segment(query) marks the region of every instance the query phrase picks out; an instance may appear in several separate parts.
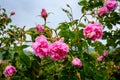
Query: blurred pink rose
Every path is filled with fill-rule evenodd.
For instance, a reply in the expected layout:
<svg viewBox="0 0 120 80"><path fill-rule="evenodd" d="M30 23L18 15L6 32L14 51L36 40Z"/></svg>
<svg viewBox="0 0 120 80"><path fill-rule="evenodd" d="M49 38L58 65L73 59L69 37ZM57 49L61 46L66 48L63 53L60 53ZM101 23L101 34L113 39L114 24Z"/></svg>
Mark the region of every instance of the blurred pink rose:
<svg viewBox="0 0 120 80"><path fill-rule="evenodd" d="M106 57L108 56L108 52L105 50L104 49L103 56Z"/></svg>
<svg viewBox="0 0 120 80"><path fill-rule="evenodd" d="M48 15L45 9L42 9L41 14L41 15L45 20Z"/></svg>
<svg viewBox="0 0 120 80"><path fill-rule="evenodd" d="M74 58L72 62L72 65L79 67L82 67L82 63L79 58Z"/></svg>
<svg viewBox="0 0 120 80"><path fill-rule="evenodd" d="M107 14L107 7L101 7L103 8L99 8L98 13L99 16L103 16L106 12Z"/></svg>
<svg viewBox="0 0 120 80"><path fill-rule="evenodd" d="M99 56L97 59L97 61L102 61L104 58L104 56Z"/></svg>
<svg viewBox="0 0 120 80"><path fill-rule="evenodd" d="M2 60L0 60L0 64L2 64Z"/></svg>
<svg viewBox="0 0 120 80"><path fill-rule="evenodd" d="M63 58L65 58L65 57L67 54L69 50L69 48L67 44L63 42L63 39L59 39L61 40L55 42L51 44L49 48L50 56L52 60L59 60Z"/></svg>
<svg viewBox="0 0 120 80"><path fill-rule="evenodd" d="M37 31L41 33L44 32L44 26L43 26L39 24L37 25L36 26Z"/></svg>
<svg viewBox="0 0 120 80"><path fill-rule="evenodd" d="M10 65L6 67L3 73L6 77L13 77L11 76L17 72L17 71L15 67Z"/></svg>
<svg viewBox="0 0 120 80"><path fill-rule="evenodd" d="M115 0L107 0L104 5L106 7L107 7L108 12L110 12L116 9L118 5L117 1Z"/></svg>
<svg viewBox="0 0 120 80"><path fill-rule="evenodd" d="M9 14L11 15L15 15L15 12L13 11Z"/></svg>
<svg viewBox="0 0 120 80"><path fill-rule="evenodd" d="M83 32L84 32L84 36L85 36L95 41L97 39L98 39L102 38L103 34L102 28L102 24L100 23L95 23L91 24L92 23L88 24L85 28Z"/></svg>
<svg viewBox="0 0 120 80"><path fill-rule="evenodd" d="M35 55L40 57L41 58L48 56L48 50L49 44L45 36L43 35L36 37L35 41L32 45L33 50L34 48Z"/></svg>
<svg viewBox="0 0 120 80"><path fill-rule="evenodd" d="M120 66L118 66L114 65L114 69L115 68L118 70L120 70Z"/></svg>
<svg viewBox="0 0 120 80"><path fill-rule="evenodd" d="M3 16L2 18L5 22L6 21L9 19L7 16Z"/></svg>

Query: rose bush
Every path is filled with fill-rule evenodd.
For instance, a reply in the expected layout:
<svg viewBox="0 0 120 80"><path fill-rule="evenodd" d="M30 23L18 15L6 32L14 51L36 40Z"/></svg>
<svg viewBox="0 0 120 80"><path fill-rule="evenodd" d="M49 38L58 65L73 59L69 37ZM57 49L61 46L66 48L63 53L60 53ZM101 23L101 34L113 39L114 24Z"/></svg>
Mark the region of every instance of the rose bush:
<svg viewBox="0 0 120 80"><path fill-rule="evenodd" d="M81 11L82 13L79 19L74 19L73 16L72 12L72 8L67 4L67 8L71 10L62 9L67 15L70 20L71 21L65 22L61 22L55 29L49 28L46 23L48 15L47 10L43 9L42 10L40 14L44 20L44 23L38 23L42 25L38 25L27 30L26 31L25 26L21 27L17 27L16 25L12 25L12 21L11 17L16 14L13 10L10 14L6 14L6 10L3 8L0 9L0 80L35 80L67 80L65 79L72 80L119 80L120 72L120 37L120 13L119 8L120 0L80 0L77 4L81 6ZM24 50L29 47L34 51L26 51ZM25 37L30 36L29 40Z"/></svg>

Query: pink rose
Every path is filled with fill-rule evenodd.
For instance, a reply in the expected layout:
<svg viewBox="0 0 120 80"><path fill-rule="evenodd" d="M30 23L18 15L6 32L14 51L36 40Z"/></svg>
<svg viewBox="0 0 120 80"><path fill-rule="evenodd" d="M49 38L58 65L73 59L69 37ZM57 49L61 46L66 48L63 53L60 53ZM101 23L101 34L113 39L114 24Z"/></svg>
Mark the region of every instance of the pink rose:
<svg viewBox="0 0 120 80"><path fill-rule="evenodd" d="M118 70L120 70L120 66L118 66L114 65L114 69L115 68Z"/></svg>
<svg viewBox="0 0 120 80"><path fill-rule="evenodd" d="M2 64L2 60L0 60L0 64Z"/></svg>
<svg viewBox="0 0 120 80"><path fill-rule="evenodd" d="M41 14L41 15L45 20L48 15L45 9L42 9Z"/></svg>
<svg viewBox="0 0 120 80"><path fill-rule="evenodd" d="M104 56L99 56L97 59L97 61L102 61L104 58Z"/></svg>
<svg viewBox="0 0 120 80"><path fill-rule="evenodd" d="M48 56L48 50L49 44L45 36L43 35L36 37L35 41L32 45L33 50L34 48L35 55L40 57L41 58Z"/></svg>
<svg viewBox="0 0 120 80"><path fill-rule="evenodd" d="M105 50L104 49L103 56L106 57L108 56L108 52Z"/></svg>
<svg viewBox="0 0 120 80"><path fill-rule="evenodd" d="M79 58L74 58L72 62L72 65L79 67L82 67L82 63Z"/></svg>
<svg viewBox="0 0 120 80"><path fill-rule="evenodd" d="M35 40L35 42L47 41L47 38L43 35L39 35L41 36L37 36Z"/></svg>
<svg viewBox="0 0 120 80"><path fill-rule="evenodd" d="M44 32L44 26L38 24L36 27L37 31L41 33Z"/></svg>
<svg viewBox="0 0 120 80"><path fill-rule="evenodd" d="M103 16L106 12L107 14L107 7L101 7L103 8L99 8L98 13L99 16Z"/></svg>
<svg viewBox="0 0 120 80"><path fill-rule="evenodd" d="M69 48L67 44L63 42L63 39L59 39L61 40L55 42L51 44L49 48L50 56L52 60L59 60L63 58L65 58L65 57L67 54L69 50Z"/></svg>
<svg viewBox="0 0 120 80"><path fill-rule="evenodd" d="M13 77L11 76L17 72L17 71L15 67L10 65L6 67L3 73L6 77Z"/></svg>
<svg viewBox="0 0 120 80"><path fill-rule="evenodd" d="M108 12L110 12L116 9L118 5L117 1L115 0L107 0L104 5L106 7L107 7Z"/></svg>
<svg viewBox="0 0 120 80"><path fill-rule="evenodd" d="M9 14L11 15L15 15L15 12L13 11Z"/></svg>
<svg viewBox="0 0 120 80"><path fill-rule="evenodd" d="M88 24L85 28L83 32L84 32L84 36L85 36L95 41L97 39L98 39L102 38L103 34L102 28L102 24L100 23L95 23L91 24L92 23Z"/></svg>

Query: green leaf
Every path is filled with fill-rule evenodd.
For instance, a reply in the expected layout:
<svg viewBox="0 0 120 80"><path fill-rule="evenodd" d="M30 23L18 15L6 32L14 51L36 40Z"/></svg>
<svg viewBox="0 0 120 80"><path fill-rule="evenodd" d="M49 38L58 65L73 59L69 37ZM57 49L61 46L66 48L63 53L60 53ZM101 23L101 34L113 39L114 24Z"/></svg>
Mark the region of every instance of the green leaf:
<svg viewBox="0 0 120 80"><path fill-rule="evenodd" d="M6 12L6 9L2 8L3 11Z"/></svg>
<svg viewBox="0 0 120 80"><path fill-rule="evenodd" d="M77 3L81 6L87 6L88 4L89 3L85 0L83 0Z"/></svg>
<svg viewBox="0 0 120 80"><path fill-rule="evenodd" d="M44 26L44 31L45 29L44 34L47 38L48 38L52 37L52 33L53 35L52 30L52 28L51 30L48 26Z"/></svg>
<svg viewBox="0 0 120 80"><path fill-rule="evenodd" d="M80 23L79 22L78 27L83 27L84 29L85 25L82 23Z"/></svg>
<svg viewBox="0 0 120 80"><path fill-rule="evenodd" d="M112 25L108 22L107 24L106 22L106 25L108 29L112 29Z"/></svg>
<svg viewBox="0 0 120 80"><path fill-rule="evenodd" d="M23 45L22 44L21 49L27 48L29 46L27 45Z"/></svg>
<svg viewBox="0 0 120 80"><path fill-rule="evenodd" d="M23 63L26 67L30 68L31 64L30 62L30 58L26 55L23 53L24 54L20 54L20 61L22 65Z"/></svg>

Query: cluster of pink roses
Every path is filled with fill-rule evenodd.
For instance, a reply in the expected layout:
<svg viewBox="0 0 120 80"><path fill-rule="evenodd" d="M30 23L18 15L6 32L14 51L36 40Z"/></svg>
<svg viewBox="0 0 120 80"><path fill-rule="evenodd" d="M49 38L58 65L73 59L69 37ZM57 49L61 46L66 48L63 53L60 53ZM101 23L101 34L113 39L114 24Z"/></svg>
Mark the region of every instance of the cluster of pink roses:
<svg viewBox="0 0 120 80"><path fill-rule="evenodd" d="M116 9L118 5L116 0L107 0L104 2L104 6L100 8L99 7L98 14L99 16L103 16L105 13L108 13Z"/></svg>
<svg viewBox="0 0 120 80"><path fill-rule="evenodd" d="M33 50L34 48L35 55L41 57L39 58L47 57L49 55L52 60L59 60L65 57L67 54L69 50L69 48L67 44L63 42L65 41L63 39L59 39L61 40L55 42L51 44L48 43L50 42L48 42L46 37L43 35L40 36L36 37L35 41L32 46Z"/></svg>
<svg viewBox="0 0 120 80"><path fill-rule="evenodd" d="M103 30L102 32L103 28L102 30L102 24L100 23L94 22L96 23L90 23L85 27L84 32L84 36L85 36L95 41L97 39L98 39L102 38L103 34Z"/></svg>
<svg viewBox="0 0 120 80"><path fill-rule="evenodd" d="M61 40L55 42L51 44L48 43L50 42L48 42L46 37L43 35L36 37L35 41L32 46L33 49L36 56L40 56L38 57L43 58L49 56L51 56L49 57L53 60L59 60L65 57L67 54L69 50L69 48L67 44L63 42L65 41L63 39L59 39ZM36 26L36 28L39 33L43 33L44 31L44 26L43 26L39 24ZM45 9L42 9L41 14L41 15L44 19L45 21L48 15Z"/></svg>
<svg viewBox="0 0 120 80"><path fill-rule="evenodd" d="M104 58L108 56L108 52L105 50L104 49L103 55L98 57L97 56L97 61L102 61Z"/></svg>

